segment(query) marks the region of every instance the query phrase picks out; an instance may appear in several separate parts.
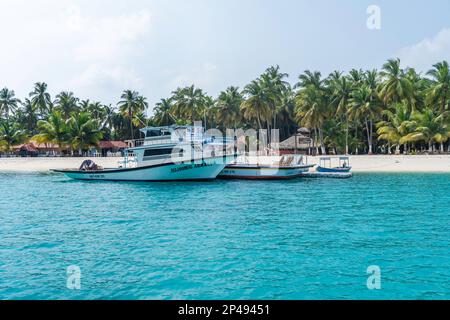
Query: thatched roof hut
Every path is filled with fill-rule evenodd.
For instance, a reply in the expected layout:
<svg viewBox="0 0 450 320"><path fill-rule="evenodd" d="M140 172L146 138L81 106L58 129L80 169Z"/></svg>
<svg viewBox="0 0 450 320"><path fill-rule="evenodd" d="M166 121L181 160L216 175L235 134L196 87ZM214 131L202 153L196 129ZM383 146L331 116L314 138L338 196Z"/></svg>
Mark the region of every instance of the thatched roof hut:
<svg viewBox="0 0 450 320"><path fill-rule="evenodd" d="M298 133L279 143L271 144L272 149L278 149L281 154L290 154L298 152L301 153L309 153L312 146L312 139L309 137L300 133Z"/></svg>

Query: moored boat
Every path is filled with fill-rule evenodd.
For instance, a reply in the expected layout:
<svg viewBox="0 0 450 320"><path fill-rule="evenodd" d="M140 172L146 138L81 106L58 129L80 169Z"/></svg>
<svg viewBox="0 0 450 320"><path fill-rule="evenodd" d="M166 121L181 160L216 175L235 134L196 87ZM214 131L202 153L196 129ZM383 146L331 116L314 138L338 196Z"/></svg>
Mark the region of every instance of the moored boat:
<svg viewBox="0 0 450 320"><path fill-rule="evenodd" d="M300 176L315 165L304 164L304 157L296 157L292 156L288 157L283 156L280 160L271 164L266 164L238 162L226 166L224 170L220 174L217 178L226 179L262 180L277 180L292 179Z"/></svg>
<svg viewBox="0 0 450 320"><path fill-rule="evenodd" d="M124 160L118 168L102 168L92 163L85 163L78 169L52 170L62 173L71 178L79 180L135 181L167 181L190 180L210 180L215 179L225 166L235 158L233 145L224 140L216 142L214 138L204 138L203 133L203 128L185 126L179 127L150 127L140 130L145 135L145 139L132 141L130 148L126 150Z"/></svg>
<svg viewBox="0 0 450 320"><path fill-rule="evenodd" d="M320 157L320 162L316 169L317 172L324 173L348 173L350 172L352 168L350 165L350 161L349 157L322 157L321 159ZM338 162L338 166L333 166L333 160L339 161Z"/></svg>

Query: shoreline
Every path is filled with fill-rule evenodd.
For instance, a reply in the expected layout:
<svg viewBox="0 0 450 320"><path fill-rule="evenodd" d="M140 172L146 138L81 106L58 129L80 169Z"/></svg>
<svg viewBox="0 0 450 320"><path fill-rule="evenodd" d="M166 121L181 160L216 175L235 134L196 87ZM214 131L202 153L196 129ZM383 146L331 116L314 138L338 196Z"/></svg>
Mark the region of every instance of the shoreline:
<svg viewBox="0 0 450 320"><path fill-rule="evenodd" d="M354 173L450 173L450 155L360 155L356 156L350 156L350 164ZM0 158L0 172L26 172L30 173L37 172L48 172L52 169L78 168L82 162L89 158L77 157L67 157L63 158L49 157L36 158ZM99 157L97 158L91 158L98 164L106 168L114 168L118 167L118 162L123 159L120 157ZM276 157L259 157L259 162L269 164L278 158ZM309 156L308 163L313 164L317 164L320 157L315 157Z"/></svg>

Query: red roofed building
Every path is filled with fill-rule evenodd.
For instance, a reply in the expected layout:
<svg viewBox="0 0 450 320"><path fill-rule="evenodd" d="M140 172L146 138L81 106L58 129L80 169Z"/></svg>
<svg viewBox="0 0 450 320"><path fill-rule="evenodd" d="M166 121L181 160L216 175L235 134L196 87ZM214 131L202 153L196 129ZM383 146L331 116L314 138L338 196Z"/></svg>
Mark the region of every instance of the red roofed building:
<svg viewBox="0 0 450 320"><path fill-rule="evenodd" d="M100 141L99 145L98 149L99 148L103 157L122 154L125 149L127 148L127 144L125 142L121 141Z"/></svg>
<svg viewBox="0 0 450 320"><path fill-rule="evenodd" d="M59 155L63 152L68 150L68 146L64 146L60 149L57 144L47 143L39 143L32 141L28 143L15 146L12 147L12 150L17 154L24 157L27 156L55 156Z"/></svg>
<svg viewBox="0 0 450 320"><path fill-rule="evenodd" d="M19 145L12 147L13 152L18 155L24 157L51 156L58 156L66 154L70 154L68 146L62 146L60 149L57 144L47 143L39 143L32 141L28 143ZM101 156L105 157L112 156L122 156L124 150L128 147L126 143L122 141L100 141L98 147L91 149L92 156Z"/></svg>

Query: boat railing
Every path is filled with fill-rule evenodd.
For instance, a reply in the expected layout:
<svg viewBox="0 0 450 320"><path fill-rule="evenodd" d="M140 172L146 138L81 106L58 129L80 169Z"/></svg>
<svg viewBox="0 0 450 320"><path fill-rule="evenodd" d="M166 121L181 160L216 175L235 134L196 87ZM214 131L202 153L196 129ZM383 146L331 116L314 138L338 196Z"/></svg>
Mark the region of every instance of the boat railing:
<svg viewBox="0 0 450 320"><path fill-rule="evenodd" d="M169 138L151 139L143 139L125 140L128 149L144 146L151 145L157 145L171 143L176 143ZM183 144L188 143L192 143L197 145L204 144L216 144L231 145L234 141L226 138L222 139L208 137L204 139L181 139L177 142Z"/></svg>
<svg viewBox="0 0 450 320"><path fill-rule="evenodd" d="M146 145L156 145L169 143L172 141L169 139L157 139L153 140L147 139L136 139L134 140L126 140L125 143L126 143L128 148L133 148L140 147Z"/></svg>

